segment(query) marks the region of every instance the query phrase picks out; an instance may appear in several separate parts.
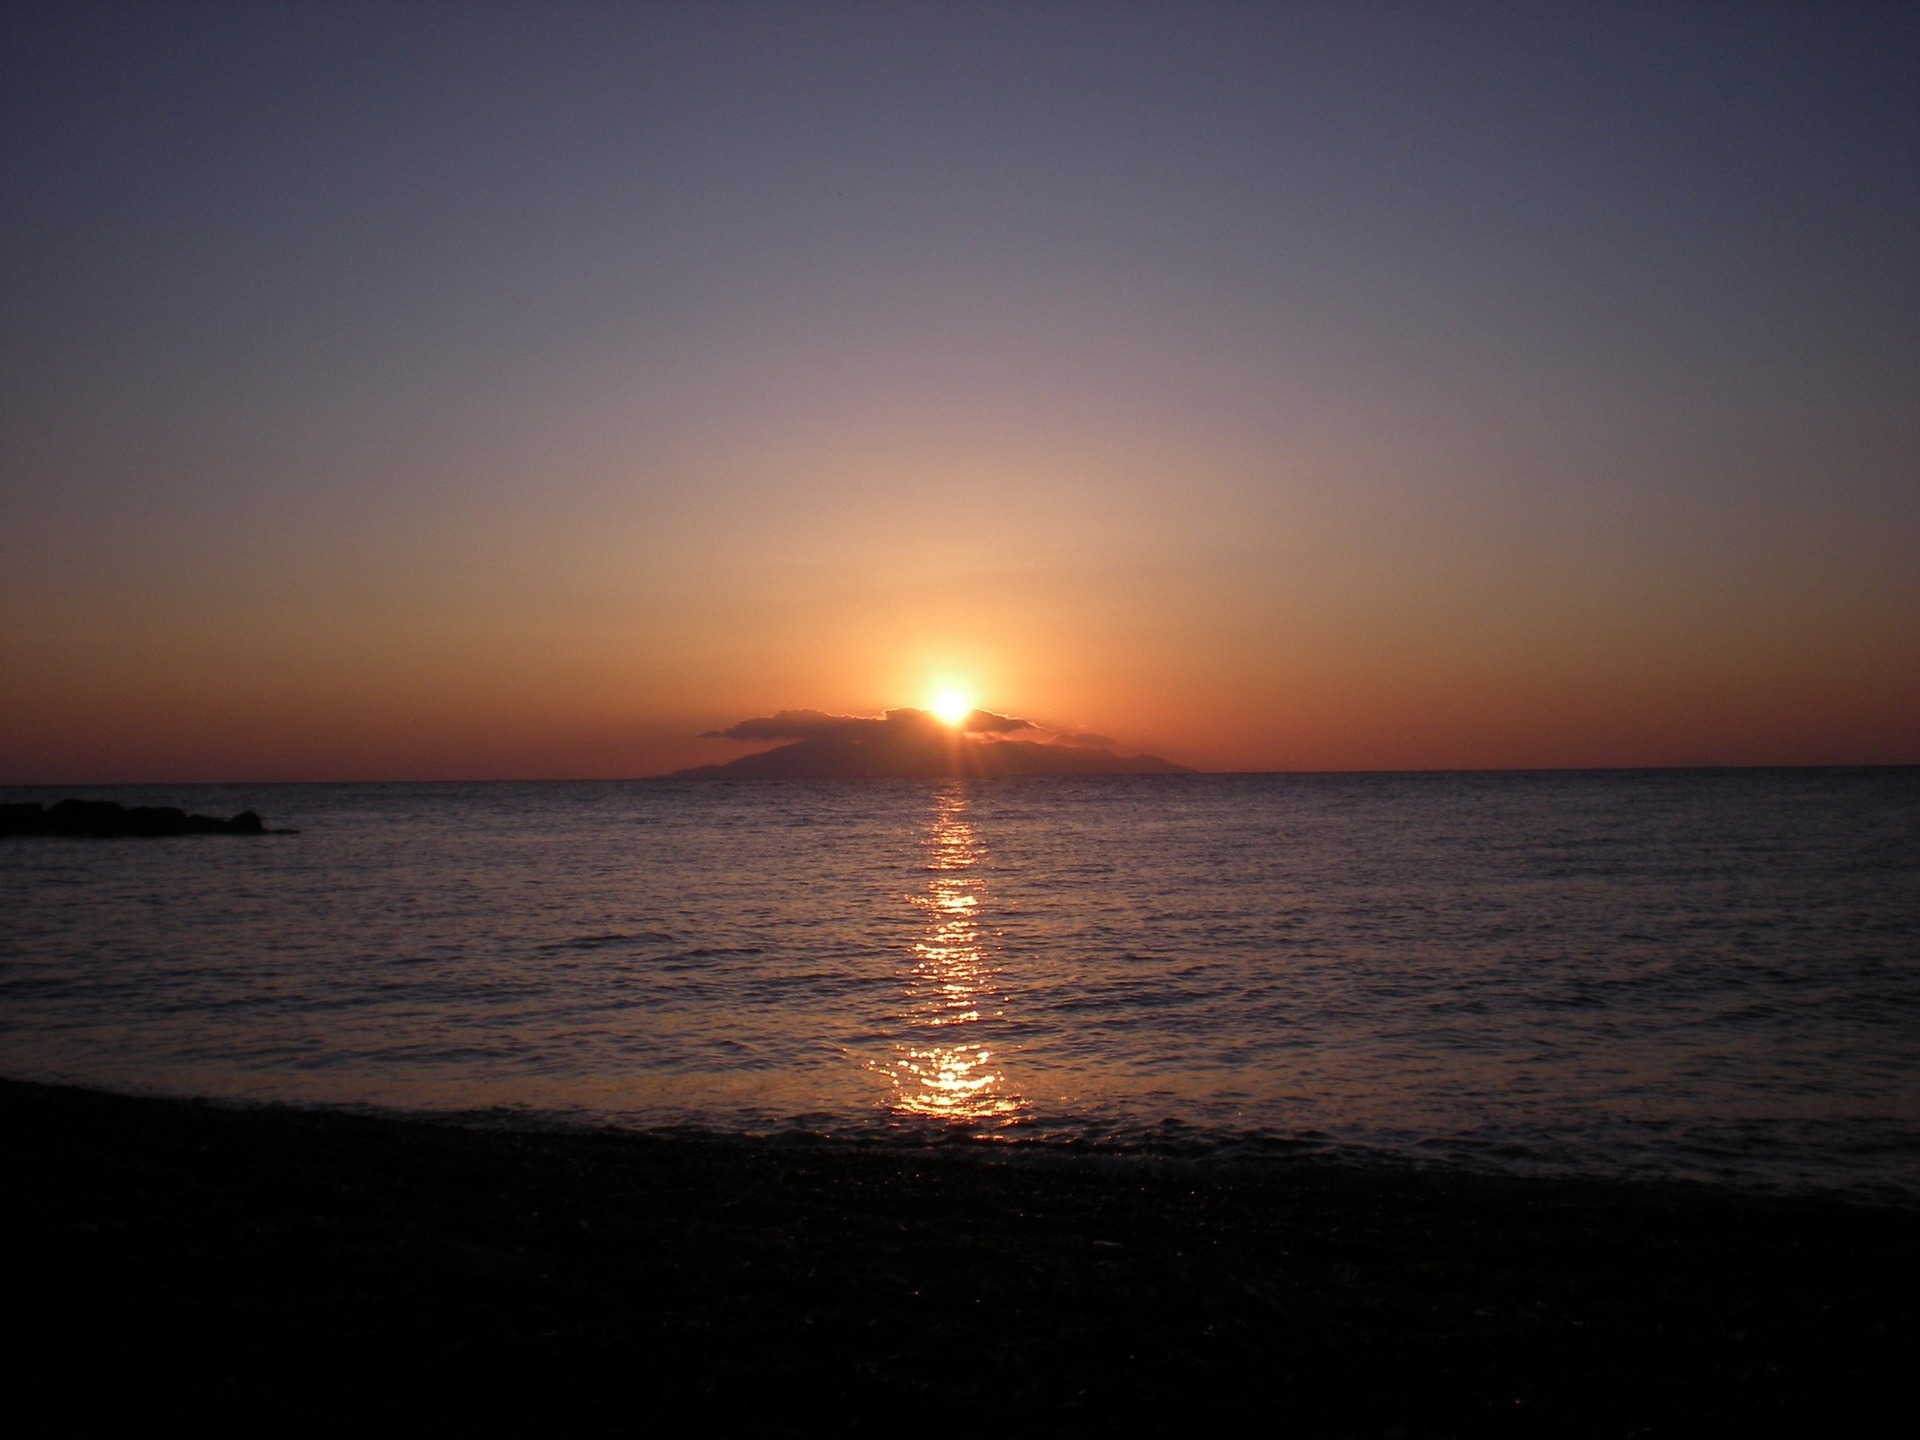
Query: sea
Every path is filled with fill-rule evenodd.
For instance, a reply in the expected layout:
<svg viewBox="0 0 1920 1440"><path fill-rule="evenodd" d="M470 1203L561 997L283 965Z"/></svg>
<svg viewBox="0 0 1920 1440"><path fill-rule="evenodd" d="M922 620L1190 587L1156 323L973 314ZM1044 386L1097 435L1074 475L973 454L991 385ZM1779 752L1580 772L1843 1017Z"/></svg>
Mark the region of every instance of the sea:
<svg viewBox="0 0 1920 1440"><path fill-rule="evenodd" d="M1318 1158L1543 1174L1627 1177L1920 1204L1920 768L1122 777L931 782L626 782L6 788L0 799L101 798L223 815L251 807L283 834L126 840L0 839L0 1075L155 1094L462 1117L473 1122L1003 1147L1002 1155L1258 1166Z"/></svg>

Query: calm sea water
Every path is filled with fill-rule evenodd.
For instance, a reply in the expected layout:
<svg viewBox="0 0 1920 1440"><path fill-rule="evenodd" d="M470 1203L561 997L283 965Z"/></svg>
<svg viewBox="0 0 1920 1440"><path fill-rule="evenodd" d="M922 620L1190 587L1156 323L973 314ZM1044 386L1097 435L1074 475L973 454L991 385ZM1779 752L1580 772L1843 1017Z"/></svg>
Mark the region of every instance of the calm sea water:
<svg viewBox="0 0 1920 1440"><path fill-rule="evenodd" d="M0 1073L145 1091L639 1126L995 1140L1259 1160L1309 1149L1527 1170L1622 1173L1920 1199L1920 770L1153 778L942 783L634 783L120 788L72 792L223 814L252 806L297 836L0 841Z"/></svg>

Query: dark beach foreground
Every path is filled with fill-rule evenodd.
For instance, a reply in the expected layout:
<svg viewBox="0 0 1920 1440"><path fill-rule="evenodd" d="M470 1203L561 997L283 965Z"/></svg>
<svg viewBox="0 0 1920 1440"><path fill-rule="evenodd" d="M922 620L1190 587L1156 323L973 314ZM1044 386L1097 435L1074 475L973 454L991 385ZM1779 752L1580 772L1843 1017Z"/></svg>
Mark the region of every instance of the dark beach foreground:
<svg viewBox="0 0 1920 1440"><path fill-rule="evenodd" d="M512 1131L289 1109L239 1109L1 1082L9 1317L26 1328L8 1354L15 1413L51 1415L62 1434L177 1418L218 1428L477 1423L631 1431L726 1422L773 1430L971 1423L1000 1430L1166 1428L1230 1419L1311 1435L1682 1434L1711 1431L1906 1433L1920 1395L1920 1211L1671 1188L1302 1163L1263 1173L1114 1161L1007 1163L974 1146L908 1152L879 1146Z"/></svg>

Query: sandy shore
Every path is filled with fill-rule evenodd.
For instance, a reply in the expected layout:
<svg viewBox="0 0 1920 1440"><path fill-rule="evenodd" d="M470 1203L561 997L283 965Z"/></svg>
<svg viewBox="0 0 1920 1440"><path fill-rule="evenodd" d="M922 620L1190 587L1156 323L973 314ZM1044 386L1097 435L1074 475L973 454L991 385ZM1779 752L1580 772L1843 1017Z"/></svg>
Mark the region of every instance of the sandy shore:
<svg viewBox="0 0 1920 1440"><path fill-rule="evenodd" d="M1259 1176L1115 1164L1022 1164L857 1146L513 1132L276 1109L240 1110L1 1082L9 1314L30 1328L12 1347L14 1405L52 1405L64 1432L174 1415L248 1428L471 1419L647 1430L684 1406L765 1429L963 1424L1024 1431L1253 1418L1306 1434L1692 1434L1708 1429L1894 1434L1920 1398L1920 1212L1736 1196L1699 1188L1507 1179L1311 1164Z"/></svg>

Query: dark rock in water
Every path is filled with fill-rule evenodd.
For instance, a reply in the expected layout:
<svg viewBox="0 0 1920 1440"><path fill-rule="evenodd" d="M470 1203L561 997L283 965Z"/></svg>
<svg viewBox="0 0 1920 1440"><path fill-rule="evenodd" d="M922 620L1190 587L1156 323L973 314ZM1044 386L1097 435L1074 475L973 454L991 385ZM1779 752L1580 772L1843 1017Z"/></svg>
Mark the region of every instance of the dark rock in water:
<svg viewBox="0 0 1920 1440"><path fill-rule="evenodd" d="M262 835L268 833L260 816L251 809L227 819L190 814L174 806L125 806L109 801L90 801L68 798L46 808L32 802L0 804L0 836L25 836L34 835L91 838L165 837L192 834Z"/></svg>
<svg viewBox="0 0 1920 1440"><path fill-rule="evenodd" d="M186 815L186 833L220 833L258 835L266 833L262 819L257 812L247 809L226 820L210 817Z"/></svg>

